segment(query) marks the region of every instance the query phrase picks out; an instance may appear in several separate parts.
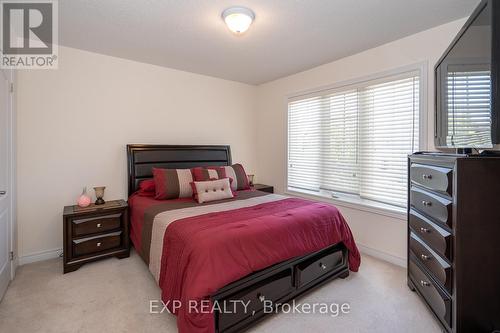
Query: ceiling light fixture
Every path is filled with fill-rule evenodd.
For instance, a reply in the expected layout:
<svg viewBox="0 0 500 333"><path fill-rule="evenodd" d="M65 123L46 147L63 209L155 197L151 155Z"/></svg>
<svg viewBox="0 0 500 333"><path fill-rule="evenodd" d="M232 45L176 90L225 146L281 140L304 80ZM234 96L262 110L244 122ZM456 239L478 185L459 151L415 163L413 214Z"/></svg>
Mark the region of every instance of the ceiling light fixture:
<svg viewBox="0 0 500 333"><path fill-rule="evenodd" d="M238 35L243 33L248 30L254 19L255 15L253 11L247 8L243 7L233 7L223 10L222 17L229 29L234 33Z"/></svg>

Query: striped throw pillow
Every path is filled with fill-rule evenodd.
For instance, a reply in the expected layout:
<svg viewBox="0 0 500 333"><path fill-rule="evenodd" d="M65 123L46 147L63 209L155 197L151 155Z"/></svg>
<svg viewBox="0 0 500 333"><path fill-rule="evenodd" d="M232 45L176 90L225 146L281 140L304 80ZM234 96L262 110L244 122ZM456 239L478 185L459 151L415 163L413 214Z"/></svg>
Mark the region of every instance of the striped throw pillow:
<svg viewBox="0 0 500 333"><path fill-rule="evenodd" d="M221 167L197 167L192 169L191 169L193 176L194 180L197 181L207 181L213 179L219 179L226 178L225 168Z"/></svg>
<svg viewBox="0 0 500 333"><path fill-rule="evenodd" d="M191 185L193 178L190 169L165 169L153 168L153 177L155 185L155 199L174 199L179 198L192 197L193 193Z"/></svg>
<svg viewBox="0 0 500 333"><path fill-rule="evenodd" d="M231 183L231 188L233 191L250 189L250 185L249 184L247 175L242 165L240 164L234 164L230 166L224 166L223 168L225 169L226 177L228 177L233 180Z"/></svg>

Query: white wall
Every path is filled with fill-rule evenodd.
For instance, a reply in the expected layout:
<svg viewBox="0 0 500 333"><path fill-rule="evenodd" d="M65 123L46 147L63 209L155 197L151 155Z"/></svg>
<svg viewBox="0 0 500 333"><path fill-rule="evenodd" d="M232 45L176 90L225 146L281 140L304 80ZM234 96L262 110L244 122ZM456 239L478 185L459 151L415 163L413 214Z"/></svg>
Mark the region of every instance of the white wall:
<svg viewBox="0 0 500 333"><path fill-rule="evenodd" d="M130 143L186 144L231 144L234 162L242 162L251 173L256 167L256 136L254 115L256 87L238 83L63 47L59 48L59 70L41 70L19 71L17 92L18 214L18 253L21 263L52 256L53 250L62 248L62 210L64 205L73 204L84 186L106 185L106 199L126 198L127 185L125 144Z"/></svg>
<svg viewBox="0 0 500 333"><path fill-rule="evenodd" d="M287 95L320 87L340 83L423 62L428 63L427 124L429 149L433 149L433 130L434 94L433 69L435 64L465 22L465 18L371 49L355 55L259 86L257 93L257 157L258 165L256 175L259 182L274 184L277 190L281 192L285 190L286 128L286 99ZM403 263L406 259L406 229L405 216L396 217L390 214L378 214L337 205L348 221L358 243L366 251L374 252L396 262Z"/></svg>
<svg viewBox="0 0 500 333"><path fill-rule="evenodd" d="M106 185L106 198L126 198L126 166L125 143L198 144L231 144L234 160L244 163L250 172L255 172L257 182L273 184L279 193L285 189L286 95L351 80L425 61L428 62L428 143L433 143L433 66L465 21L459 20L301 73L283 78L257 87L68 48L60 47L59 70L19 71L17 101L18 197L18 254L24 262L49 256L62 247L62 206L74 203L83 186ZM358 243L366 251L372 251L395 262L404 262L406 251L406 229L405 216L375 213L338 205L349 222Z"/></svg>

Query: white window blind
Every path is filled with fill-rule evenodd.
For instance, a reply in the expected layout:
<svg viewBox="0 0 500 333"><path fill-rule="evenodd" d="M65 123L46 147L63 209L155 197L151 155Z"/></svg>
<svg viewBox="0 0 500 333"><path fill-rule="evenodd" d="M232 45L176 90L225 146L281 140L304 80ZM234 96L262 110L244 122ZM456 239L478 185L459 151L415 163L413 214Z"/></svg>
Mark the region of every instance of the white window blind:
<svg viewBox="0 0 500 333"><path fill-rule="evenodd" d="M448 72L447 84L448 122L448 141L454 145L468 147L470 146L483 147L492 147L491 136L491 76L489 70L477 70L466 71L462 68L461 70Z"/></svg>
<svg viewBox="0 0 500 333"><path fill-rule="evenodd" d="M407 155L418 150L419 136L419 73L413 72L401 75L325 92L290 100L288 106L288 188L351 194L364 198L398 206L406 206Z"/></svg>
<svg viewBox="0 0 500 333"><path fill-rule="evenodd" d="M357 178L358 171L357 160L357 121L358 95L356 89L339 93L336 93L326 97L327 107L325 114L324 125L322 134L321 153L320 159L322 163L321 177L322 181L319 187L328 190L350 193L356 193L359 191Z"/></svg>

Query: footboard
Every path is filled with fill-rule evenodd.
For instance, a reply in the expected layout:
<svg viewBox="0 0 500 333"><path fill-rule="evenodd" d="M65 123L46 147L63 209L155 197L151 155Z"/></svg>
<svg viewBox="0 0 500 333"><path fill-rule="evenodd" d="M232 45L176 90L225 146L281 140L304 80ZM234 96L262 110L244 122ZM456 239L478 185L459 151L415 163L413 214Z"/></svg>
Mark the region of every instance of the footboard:
<svg viewBox="0 0 500 333"><path fill-rule="evenodd" d="M339 277L344 278L349 275L349 271L347 258L348 252L343 243L339 243L314 253L286 261L252 274L226 286L220 290L212 297L212 301L218 304L220 308L229 311L220 311L216 309L214 313L215 318L215 329L216 333L239 332L249 327L275 311L269 311L270 308L275 309L282 304L290 301L296 297L326 282Z"/></svg>

